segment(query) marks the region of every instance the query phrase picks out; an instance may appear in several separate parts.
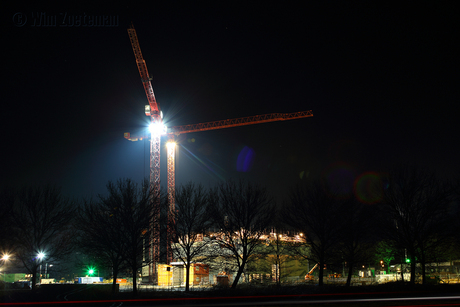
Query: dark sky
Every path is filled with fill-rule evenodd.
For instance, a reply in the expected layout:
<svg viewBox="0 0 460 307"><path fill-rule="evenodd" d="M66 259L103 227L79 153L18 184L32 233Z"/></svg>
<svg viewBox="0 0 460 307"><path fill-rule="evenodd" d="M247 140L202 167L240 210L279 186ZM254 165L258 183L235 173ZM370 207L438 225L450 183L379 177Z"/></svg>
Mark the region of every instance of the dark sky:
<svg viewBox="0 0 460 307"><path fill-rule="evenodd" d="M211 185L233 178L243 178L266 185L276 194L281 195L296 182L317 174L340 177L356 183L365 174L383 172L396 163L414 163L448 174L458 168L459 38L459 10L456 2L412 2L399 4L373 1L353 2L346 1L292 2L174 2L125 4L81 2L74 7L19 3L3 6L2 47L1 171L1 183L18 184L53 183L59 185L68 196L88 197L104 193L107 181L128 177L138 181L148 174L149 145L145 142L129 142L123 138L123 132L135 133L144 130L149 120L144 114L145 96L126 29L133 21L156 95L168 125L181 125L260 114L312 110L315 117L190 134L180 137L176 163L176 181L178 185L191 181ZM79 16L108 16L118 18L118 24L110 27L71 26L68 21ZM39 25L39 16L56 16L57 24L49 26ZM162 146L162 182L166 183L166 154ZM241 169L237 157L246 157L250 163ZM65 16L67 27L61 24Z"/></svg>

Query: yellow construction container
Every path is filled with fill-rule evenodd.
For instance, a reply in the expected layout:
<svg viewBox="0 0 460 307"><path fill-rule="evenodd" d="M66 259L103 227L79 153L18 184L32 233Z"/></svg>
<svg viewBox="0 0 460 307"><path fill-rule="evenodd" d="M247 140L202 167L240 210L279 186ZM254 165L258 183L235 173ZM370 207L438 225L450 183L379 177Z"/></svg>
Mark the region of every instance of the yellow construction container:
<svg viewBox="0 0 460 307"><path fill-rule="evenodd" d="M173 272L172 267L171 265L163 264L158 264L158 268L157 266L158 272L158 286L172 286L172 280Z"/></svg>
<svg viewBox="0 0 460 307"><path fill-rule="evenodd" d="M167 287L172 286L177 287L181 287L185 286L186 276L186 271L183 263L179 263L171 263L171 265L163 264L158 264L158 286L163 286ZM200 263L192 263L190 267L189 282L189 286L209 285L209 265Z"/></svg>

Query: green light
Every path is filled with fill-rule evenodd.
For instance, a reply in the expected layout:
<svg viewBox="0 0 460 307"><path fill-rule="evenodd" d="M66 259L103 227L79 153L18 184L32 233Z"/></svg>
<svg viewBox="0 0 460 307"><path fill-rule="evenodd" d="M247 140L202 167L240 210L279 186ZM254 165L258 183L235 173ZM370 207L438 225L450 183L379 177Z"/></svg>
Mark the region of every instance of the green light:
<svg viewBox="0 0 460 307"><path fill-rule="evenodd" d="M94 275L95 271L95 268L91 267L89 267L87 271L87 274L91 276Z"/></svg>
<svg viewBox="0 0 460 307"><path fill-rule="evenodd" d="M412 261L408 258L404 261L406 261L406 263L410 263Z"/></svg>

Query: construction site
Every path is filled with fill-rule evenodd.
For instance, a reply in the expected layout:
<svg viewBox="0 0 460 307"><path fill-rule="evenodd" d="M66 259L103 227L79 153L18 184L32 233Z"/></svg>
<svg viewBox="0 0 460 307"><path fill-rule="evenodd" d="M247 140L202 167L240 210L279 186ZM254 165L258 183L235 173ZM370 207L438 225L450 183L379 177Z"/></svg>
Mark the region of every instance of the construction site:
<svg viewBox="0 0 460 307"><path fill-rule="evenodd" d="M163 137L167 138L167 191L168 203L167 230L166 243L162 245L166 247L166 263L160 263L160 226L155 224L151 232L148 269L143 270L143 281L147 275L150 283L158 285L179 283L183 282L179 277L183 273L172 273L181 271L174 268L175 258L171 250L172 226L175 222L175 171L176 137L182 134L243 126L312 117L312 110L292 113L276 113L215 121L195 124L189 124L181 126L166 127L163 122L163 116L160 106L155 97L152 85L152 79L148 72L147 66L142 54L136 31L132 24L128 32L140 78L146 94L148 104L145 105L145 115L150 118L149 133L141 135L133 135L129 132L124 133L124 138L130 141L150 140L150 188L154 195L160 194L160 151ZM209 283L209 277L203 277L192 275L193 282Z"/></svg>
<svg viewBox="0 0 460 307"><path fill-rule="evenodd" d="M128 32L136 63L148 102L145 106L145 115L150 118L149 132L141 135L134 135L129 132L124 133L124 138L130 141L150 141L150 189L155 194L160 193L160 155L162 143L162 138L166 138L167 158L167 193L168 203L166 233L166 242L160 242L160 225L153 225L150 239L148 264L142 271L142 281L154 285L164 287L179 287L184 286L186 275L183 262L179 262L172 250L172 242L176 208L175 203L175 156L178 149L176 142L177 137L184 134L273 122L308 118L314 116L311 110L292 113L275 113L185 125L168 127L163 123L163 114L154 94L151 77L148 72L147 66L142 54L136 31L132 24ZM279 282L281 274L285 282L318 282L315 273L319 263L310 263L294 259L282 270L279 263L272 265L268 273L265 268L265 274L256 274L246 273L242 275L243 281L250 282ZM190 265L189 286L227 285L231 283L234 272L213 269L213 265L202 263L198 260ZM350 283L357 285L369 283L377 283L395 281L400 279L404 280L404 274L400 272L405 270L401 264L385 270L371 266L363 267ZM278 238L275 232L268 232L258 238L262 244L274 239L279 239L285 243L292 242L302 242L304 234L282 235ZM326 283L345 283L345 265L344 263L342 270L338 269L324 276ZM166 249L165 261L160 261L161 248ZM202 240L210 240L211 237L220 235L211 233L208 237L202 236ZM458 278L458 274L452 279L452 283ZM450 280L450 276L444 276L445 280Z"/></svg>

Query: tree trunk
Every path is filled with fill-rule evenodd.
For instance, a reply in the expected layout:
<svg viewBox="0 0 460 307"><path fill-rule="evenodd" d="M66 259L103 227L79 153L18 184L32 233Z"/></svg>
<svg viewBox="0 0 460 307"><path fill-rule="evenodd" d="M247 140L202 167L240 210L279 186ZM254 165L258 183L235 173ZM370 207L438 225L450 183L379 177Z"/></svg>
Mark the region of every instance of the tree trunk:
<svg viewBox="0 0 460 307"><path fill-rule="evenodd" d="M186 264L186 274L185 287L185 291L189 291L189 287L190 271L190 261L188 260Z"/></svg>
<svg viewBox="0 0 460 307"><path fill-rule="evenodd" d="M320 260L319 267L319 280L318 284L319 286L323 286L323 281L324 267L324 263L321 261Z"/></svg>
<svg viewBox="0 0 460 307"><path fill-rule="evenodd" d="M34 267L32 274L32 282L31 289L34 290L36 289L37 272L37 267Z"/></svg>
<svg viewBox="0 0 460 307"><path fill-rule="evenodd" d="M348 274L346 284L346 286L350 286L351 285L351 281L353 270L353 263L348 263L349 267L348 270Z"/></svg>
<svg viewBox="0 0 460 307"><path fill-rule="evenodd" d="M232 289L235 289L238 283L239 279L240 278L242 273L243 273L245 263L242 263L242 264L239 269L236 275L232 284Z"/></svg>
<svg viewBox="0 0 460 307"><path fill-rule="evenodd" d="M116 283L117 285L116 281L118 276L118 269L113 268L113 275L112 290L112 294L115 294L116 292Z"/></svg>
<svg viewBox="0 0 460 307"><path fill-rule="evenodd" d="M401 276L401 281L404 282L404 275L405 267L404 265L405 261L403 261L405 260L401 261L401 274L400 272Z"/></svg>
<svg viewBox="0 0 460 307"><path fill-rule="evenodd" d="M278 286L281 286L281 261L279 261L278 264Z"/></svg>
<svg viewBox="0 0 460 307"><path fill-rule="evenodd" d="M422 250L421 256L421 260L422 276L422 284L425 284L426 282L426 270L425 259L425 255L423 251Z"/></svg>
<svg viewBox="0 0 460 307"><path fill-rule="evenodd" d="M133 266L132 268L133 272L132 274L133 282L133 297L137 297L137 266Z"/></svg>
<svg viewBox="0 0 460 307"><path fill-rule="evenodd" d="M416 266L415 257L411 256L410 270L411 272L410 280L410 284L414 285L415 284Z"/></svg>

